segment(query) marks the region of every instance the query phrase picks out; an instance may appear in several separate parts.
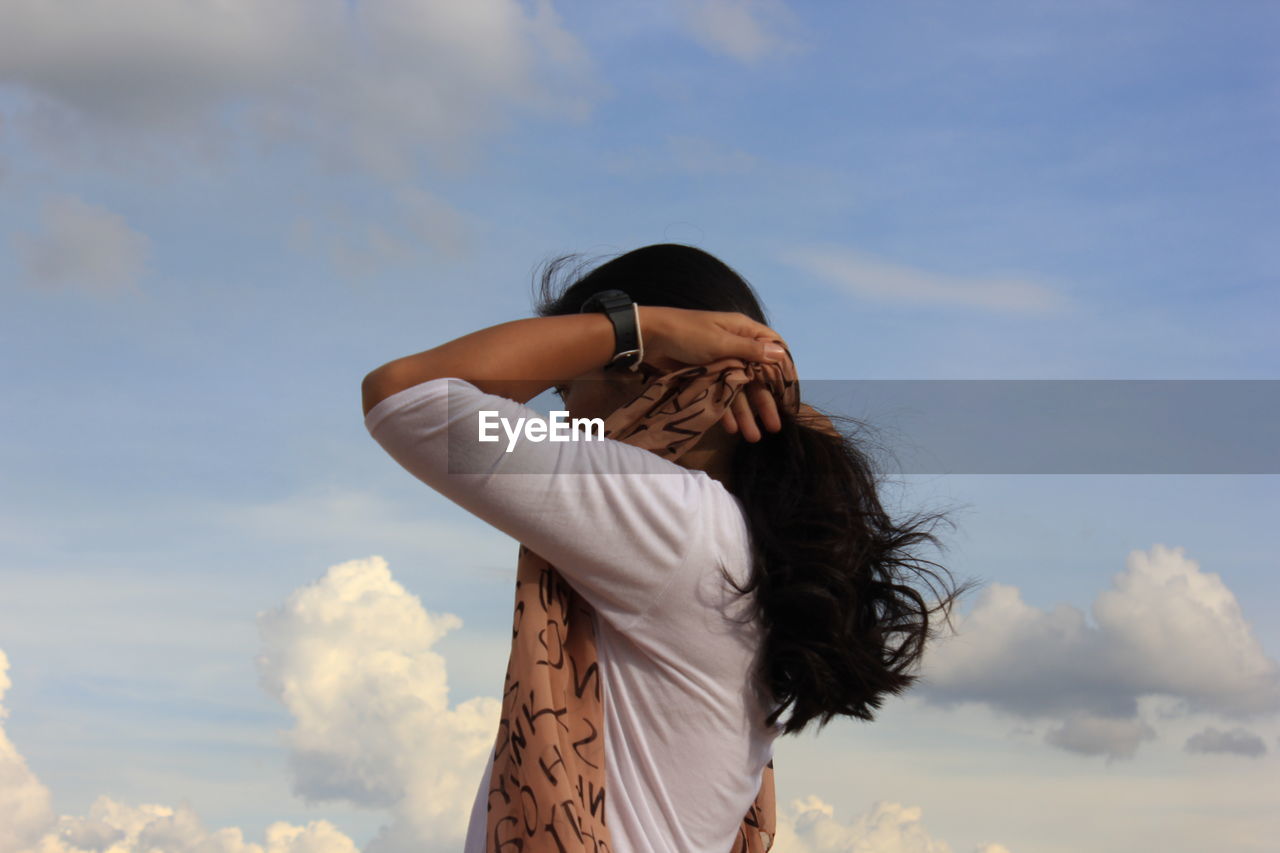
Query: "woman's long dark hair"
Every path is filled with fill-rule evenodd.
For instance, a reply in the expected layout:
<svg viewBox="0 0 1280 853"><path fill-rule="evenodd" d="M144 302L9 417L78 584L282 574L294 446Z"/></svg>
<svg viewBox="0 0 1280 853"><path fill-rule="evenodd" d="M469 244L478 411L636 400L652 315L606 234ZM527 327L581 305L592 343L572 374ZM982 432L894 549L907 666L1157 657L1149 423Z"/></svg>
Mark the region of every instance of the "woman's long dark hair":
<svg viewBox="0 0 1280 853"><path fill-rule="evenodd" d="M921 660L926 641L937 634L930 617L939 610L948 616L956 598L971 588L971 582L952 589L933 606L908 581L911 574L925 579L931 592L941 566L914 553L924 542L943 547L932 529L940 520L953 525L944 513L917 514L899 522L891 519L876 494L881 480L853 437L804 424L783 412L781 432L764 434L760 442L739 442L731 463L731 488L745 508L751 541L752 573L746 587L724 577L742 595L757 591L751 618L760 620L764 633L759 673L777 704L765 723L770 726L791 706L782 734L799 733L817 717L819 730L837 714L872 721L886 694L902 694L919 676L907 673ZM626 291L637 304L742 313L769 325L752 287L726 264L700 249L680 244L657 244L622 254L583 274L588 263L579 262L566 283L558 280L577 255L561 255L544 264L534 310L539 317L574 314L593 293L614 288ZM862 423L841 415L821 413L832 419Z"/></svg>

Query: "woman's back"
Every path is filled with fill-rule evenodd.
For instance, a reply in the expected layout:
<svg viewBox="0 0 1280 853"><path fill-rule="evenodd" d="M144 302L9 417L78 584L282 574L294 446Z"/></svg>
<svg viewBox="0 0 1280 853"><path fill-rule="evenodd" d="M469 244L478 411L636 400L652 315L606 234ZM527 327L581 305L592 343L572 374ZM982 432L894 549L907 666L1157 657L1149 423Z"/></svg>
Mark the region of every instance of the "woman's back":
<svg viewBox="0 0 1280 853"><path fill-rule="evenodd" d="M606 626L598 635L605 670L608 771L612 782L615 849L623 850L728 850L760 786L762 772L771 757L775 733L763 727L768 711L755 689L754 669L760 636L756 622L736 623L725 617L739 617L746 599L732 600L719 570L722 563L738 583L744 582L748 559L745 524L736 501L716 481L697 471L707 496L688 561L650 613L623 633Z"/></svg>
<svg viewBox="0 0 1280 853"><path fill-rule="evenodd" d="M770 761L775 732L762 725L769 710L751 685L760 635L755 622L739 618L746 599L731 599L720 575L721 564L742 584L747 560L746 528L737 500L703 472L689 472L706 492L701 517L690 531L692 541L688 560L648 613L621 630L608 618L596 618L597 650L604 698L608 793L604 806L615 852L729 850L744 815L758 792L764 767ZM481 782L473 810L466 853L483 851L485 800L491 783L489 765ZM617 546L630 549L633 544L621 538Z"/></svg>

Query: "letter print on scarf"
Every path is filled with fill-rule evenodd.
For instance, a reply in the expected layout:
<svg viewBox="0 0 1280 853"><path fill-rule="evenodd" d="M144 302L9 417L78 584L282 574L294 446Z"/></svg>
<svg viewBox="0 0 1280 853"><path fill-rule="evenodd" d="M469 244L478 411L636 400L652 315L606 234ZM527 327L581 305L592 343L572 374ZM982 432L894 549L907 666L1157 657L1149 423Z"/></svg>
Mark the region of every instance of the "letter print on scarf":
<svg viewBox="0 0 1280 853"><path fill-rule="evenodd" d="M591 606L575 592L552 565L522 544L519 552L511 651L506 675L487 806L485 850L491 853L612 853L607 817L602 695ZM758 379L770 390L781 409L799 411L799 386L789 351L781 363L757 363L731 357L658 375L638 395L605 419L605 436L647 449L673 461L698 442L699 437L719 420L743 385ZM764 770L760 791L744 816L730 853L766 853L772 846L776 825L772 760Z"/></svg>

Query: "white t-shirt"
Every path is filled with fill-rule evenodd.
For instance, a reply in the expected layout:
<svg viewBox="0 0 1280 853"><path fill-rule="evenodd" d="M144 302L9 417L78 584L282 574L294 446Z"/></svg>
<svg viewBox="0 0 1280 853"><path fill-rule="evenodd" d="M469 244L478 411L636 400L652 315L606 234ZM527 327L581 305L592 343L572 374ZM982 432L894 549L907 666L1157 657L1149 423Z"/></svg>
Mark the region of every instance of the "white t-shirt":
<svg viewBox="0 0 1280 853"><path fill-rule="evenodd" d="M398 463L423 482L548 560L594 609L604 715L606 770L605 818L616 853L703 853L729 850L743 818L755 798L781 726L765 727L771 699L752 674L761 637L757 623L745 619L751 597L738 598L719 574L722 565L740 586L750 572L746 521L739 499L703 471L687 469L644 449L615 440L541 441L518 439L509 453L507 434L499 427L500 442L478 443L479 411L490 410L514 425L519 417L545 419L538 411L505 397L485 393L461 378L437 378L406 389L379 402L365 417L369 433ZM473 806L465 853L482 853L493 755L491 751Z"/></svg>

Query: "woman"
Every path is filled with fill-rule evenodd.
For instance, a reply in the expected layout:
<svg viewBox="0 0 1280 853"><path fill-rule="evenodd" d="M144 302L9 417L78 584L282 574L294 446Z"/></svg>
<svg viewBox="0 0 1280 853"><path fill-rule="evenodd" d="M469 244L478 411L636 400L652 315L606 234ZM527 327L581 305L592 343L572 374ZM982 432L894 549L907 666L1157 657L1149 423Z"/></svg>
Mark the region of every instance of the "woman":
<svg viewBox="0 0 1280 853"><path fill-rule="evenodd" d="M608 835L608 848L577 838L578 849L626 851L728 851L772 782L772 741L841 715L870 721L886 696L909 688L936 611L948 612L963 586L932 605L906 582L908 573L937 578L911 549L937 539L926 528L939 514L894 522L880 505L870 464L857 446L807 405L793 412L763 380L763 366L790 363L783 339L768 326L752 287L724 263L695 247L662 243L622 254L563 287L554 283L568 258L554 260L543 273L537 317L493 326L375 369L363 382L365 423L376 440L413 475L521 542L521 559L546 558L586 604L602 696L603 760L609 797L600 796L599 830ZM673 461L620 440L477 442L474 425L484 410L510 422L541 416L523 404L553 386L573 418L605 418L623 411L654 382L726 358L752 369L720 419ZM533 848L497 838L495 806L518 807L494 758L515 736L505 724L474 800L467 851ZM580 312L591 296L618 289L635 302L644 359L632 371L605 367L618 353L623 332L605 312ZM530 839L545 812L536 801L523 812ZM570 829L580 835L585 823L580 813ZM754 839L740 849L769 849ZM579 791L583 808L597 803Z"/></svg>

